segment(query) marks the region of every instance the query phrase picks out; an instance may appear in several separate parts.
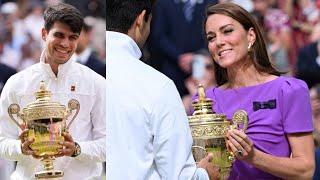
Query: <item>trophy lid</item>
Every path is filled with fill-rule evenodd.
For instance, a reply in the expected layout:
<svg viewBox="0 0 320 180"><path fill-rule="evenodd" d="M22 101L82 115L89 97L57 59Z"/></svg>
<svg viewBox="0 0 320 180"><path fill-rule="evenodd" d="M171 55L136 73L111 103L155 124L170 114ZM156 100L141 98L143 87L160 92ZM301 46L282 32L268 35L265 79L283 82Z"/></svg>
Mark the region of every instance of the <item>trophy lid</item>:
<svg viewBox="0 0 320 180"><path fill-rule="evenodd" d="M196 123L196 124L200 123L203 124L201 123L217 122L226 120L226 116L223 114L219 114L215 113L212 109L213 102L210 98L206 98L204 87L200 84L199 83L198 90L198 99L193 102L192 105L194 109L192 116L189 116L189 119L190 125Z"/></svg>
<svg viewBox="0 0 320 180"><path fill-rule="evenodd" d="M39 89L35 94L36 99L35 101L28 104L26 108L23 109L23 115L25 120L28 121L54 118L63 119L66 117L67 111L66 107L57 102L53 102L51 99L52 94L51 91L47 90L47 88L43 80L42 82L41 80Z"/></svg>
<svg viewBox="0 0 320 180"><path fill-rule="evenodd" d="M192 105L195 111L194 111L193 115L206 114L213 114L212 107L213 101L211 99L207 98L206 97L204 87L200 84L199 83L198 90L198 99L192 102Z"/></svg>

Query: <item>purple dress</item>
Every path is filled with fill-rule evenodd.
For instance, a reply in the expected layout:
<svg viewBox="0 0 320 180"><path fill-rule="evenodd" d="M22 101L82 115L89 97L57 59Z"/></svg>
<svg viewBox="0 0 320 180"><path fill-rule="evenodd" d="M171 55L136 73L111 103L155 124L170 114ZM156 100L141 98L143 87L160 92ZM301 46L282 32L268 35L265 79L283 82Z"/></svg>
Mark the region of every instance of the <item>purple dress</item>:
<svg viewBox="0 0 320 180"><path fill-rule="evenodd" d="M225 90L217 87L206 90L206 96L214 101L213 110L217 113L221 113L226 114L228 119L231 119L233 114L236 110L243 109L248 113L249 119L248 128L245 132L253 142L255 147L259 150L272 155L280 157L289 157L291 153L290 147L286 135L292 133L309 132L313 132L312 115L308 87L303 81L294 78L282 77L282 76L270 81L259 85L246 87L235 89L229 89ZM280 179L270 174L262 171L243 161L236 160L233 165L229 179L235 180L236 179Z"/></svg>

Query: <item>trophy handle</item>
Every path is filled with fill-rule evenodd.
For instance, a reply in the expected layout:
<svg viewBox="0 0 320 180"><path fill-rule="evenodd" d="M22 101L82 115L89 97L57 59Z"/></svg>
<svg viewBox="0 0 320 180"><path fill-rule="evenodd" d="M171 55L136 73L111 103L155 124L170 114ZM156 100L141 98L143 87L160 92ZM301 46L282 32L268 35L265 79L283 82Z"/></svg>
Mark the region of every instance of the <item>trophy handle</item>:
<svg viewBox="0 0 320 180"><path fill-rule="evenodd" d="M19 113L20 111L20 106L17 104L11 104L8 108L8 113L12 121L22 130L23 130L22 125L18 123L18 122L14 117L13 115L16 114L16 116L20 118L24 123L25 125L26 123L24 119L23 119L21 114Z"/></svg>
<svg viewBox="0 0 320 180"><path fill-rule="evenodd" d="M206 149L204 147L200 146L192 146L192 148L198 148L206 152L207 153Z"/></svg>
<svg viewBox="0 0 320 180"><path fill-rule="evenodd" d="M68 103L68 116L71 115L72 111L75 110L76 110L76 112L67 126L67 130L68 130L70 126L78 114L80 109L80 105L79 101L75 99L71 99Z"/></svg>
<svg viewBox="0 0 320 180"><path fill-rule="evenodd" d="M204 147L200 146L193 145L192 148L194 158L196 162L197 163L203 158L207 155L207 151ZM199 154L195 152L194 148L195 149L200 149L198 150L202 151L200 156L201 156L199 160L198 158ZM202 157L202 153L203 151L205 156L203 157Z"/></svg>
<svg viewBox="0 0 320 180"><path fill-rule="evenodd" d="M240 110L236 111L233 115L232 120L235 125L236 123L237 128L239 128L239 125L242 124L243 124L243 128L242 129L245 133L246 128L247 130L248 124L248 115L246 111L244 110Z"/></svg>

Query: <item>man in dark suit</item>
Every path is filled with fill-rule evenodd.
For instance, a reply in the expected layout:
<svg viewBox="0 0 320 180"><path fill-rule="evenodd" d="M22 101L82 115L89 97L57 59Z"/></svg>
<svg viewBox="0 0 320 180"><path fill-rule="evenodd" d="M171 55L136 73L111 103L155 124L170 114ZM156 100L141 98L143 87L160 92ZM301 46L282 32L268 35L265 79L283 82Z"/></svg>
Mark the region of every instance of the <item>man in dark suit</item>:
<svg viewBox="0 0 320 180"><path fill-rule="evenodd" d="M297 68L296 77L303 80L308 84L309 88L310 88L315 85L320 83L320 42L313 42L309 44L308 44L300 49L298 56L297 63Z"/></svg>
<svg viewBox="0 0 320 180"><path fill-rule="evenodd" d="M78 62L90 68L96 72L97 73L106 78L106 65L102 60L98 58L89 46L90 40L91 39L92 27L87 21L86 23L86 19L85 17L84 25L81 33L79 39L77 47L73 58Z"/></svg>
<svg viewBox="0 0 320 180"><path fill-rule="evenodd" d="M16 73L16 70L2 63L0 63L0 95L2 90L2 89L7 80L14 74Z"/></svg>
<svg viewBox="0 0 320 180"><path fill-rule="evenodd" d="M207 47L203 32L203 24L205 8L210 3L217 3L217 0L162 0L157 2L153 18L151 32L148 44L150 55L151 65L172 79L176 85L181 96L185 95L189 93L185 86L185 79L191 74L191 64L194 57L194 53L202 49L207 49Z"/></svg>

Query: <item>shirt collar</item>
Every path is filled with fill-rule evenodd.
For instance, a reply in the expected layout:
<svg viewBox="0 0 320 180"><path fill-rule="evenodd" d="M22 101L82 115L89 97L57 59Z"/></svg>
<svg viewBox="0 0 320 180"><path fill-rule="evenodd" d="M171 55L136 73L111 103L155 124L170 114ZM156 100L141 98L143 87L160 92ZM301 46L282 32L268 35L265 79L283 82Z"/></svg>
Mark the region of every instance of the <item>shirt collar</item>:
<svg viewBox="0 0 320 180"><path fill-rule="evenodd" d="M60 64L58 67L58 72L57 76L56 76L51 68L51 66L47 63L45 61L45 57L46 49L44 49L41 54L40 59L40 64L49 75L51 77L59 78L59 77L63 76L69 71L70 71L73 62L70 58L66 63L63 64Z"/></svg>
<svg viewBox="0 0 320 180"><path fill-rule="evenodd" d="M134 40L129 36L123 33L120 33L111 31L107 31L107 41L110 41L106 43L110 44L110 46L107 46L107 51L110 51L110 48L112 51L112 47L116 47L118 48L117 51L125 53L126 52L138 59L142 56L142 53L140 49Z"/></svg>

